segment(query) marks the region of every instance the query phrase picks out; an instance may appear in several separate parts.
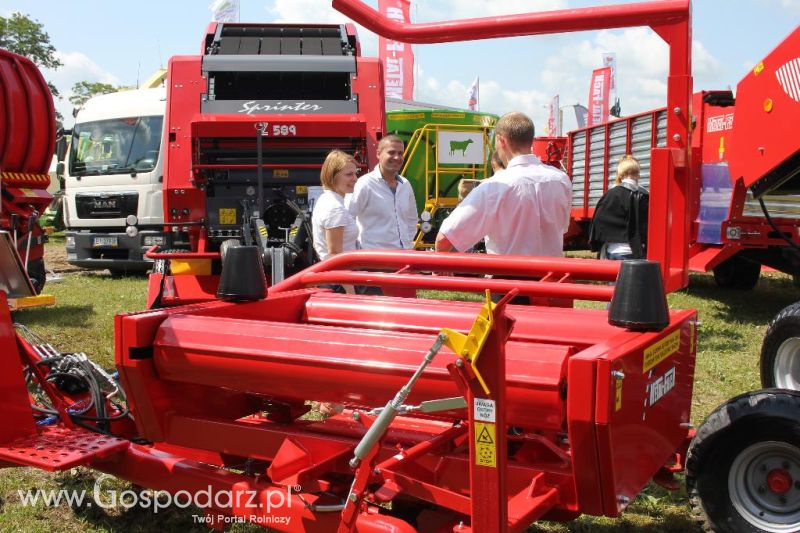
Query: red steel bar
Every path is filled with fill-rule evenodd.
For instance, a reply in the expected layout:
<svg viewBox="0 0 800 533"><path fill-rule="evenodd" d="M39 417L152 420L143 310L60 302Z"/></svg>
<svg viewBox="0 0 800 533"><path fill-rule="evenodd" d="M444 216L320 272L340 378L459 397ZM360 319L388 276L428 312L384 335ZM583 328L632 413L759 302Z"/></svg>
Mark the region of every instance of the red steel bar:
<svg viewBox="0 0 800 533"><path fill-rule="evenodd" d="M613 295L613 287L606 285L598 285L528 281L461 277L382 273L373 272L331 271L330 272L308 273L299 273L301 283L305 285L338 284L351 284L390 287L473 292L482 292L487 289L495 293L507 293L514 289L518 289L521 295L601 301L610 301Z"/></svg>
<svg viewBox="0 0 800 533"><path fill-rule="evenodd" d="M332 6L339 11L375 33L400 42L422 44L548 34L622 27L671 25L688 19L690 0L678 0L592 7L567 10L479 18L456 21L444 21L428 23L402 23L389 19L359 0L333 0Z"/></svg>

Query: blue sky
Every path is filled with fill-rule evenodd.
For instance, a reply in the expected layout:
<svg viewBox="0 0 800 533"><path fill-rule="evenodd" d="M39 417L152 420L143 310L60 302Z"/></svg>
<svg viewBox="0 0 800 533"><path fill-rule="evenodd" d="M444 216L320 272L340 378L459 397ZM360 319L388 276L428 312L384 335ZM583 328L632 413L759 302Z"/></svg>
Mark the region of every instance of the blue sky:
<svg viewBox="0 0 800 533"><path fill-rule="evenodd" d="M467 104L467 88L477 75L481 81L481 110L498 113L521 109L531 115L539 128L546 117L545 104L558 93L562 104L586 103L591 70L600 66L602 52L617 53L620 98L624 115L664 105L667 46L648 28L625 29L461 43L414 46L418 67L416 100L461 107ZM210 0L140 0L133 2L86 0L40 0L34 1L0 0L0 13L23 12L43 24L65 65L57 71L44 73L67 97L74 82L85 80L130 85L146 78L175 54L198 54L207 23L211 20ZM696 90L734 87L740 78L800 23L800 0L693 0L693 71ZM420 0L411 3L412 21L424 22L630 2L603 0ZM345 18L330 8L330 0L240 0L241 22L343 22ZM377 55L377 37L360 27L359 34L365 55ZM71 106L65 99L57 105L66 118L70 116ZM374 7L378 0L367 0Z"/></svg>

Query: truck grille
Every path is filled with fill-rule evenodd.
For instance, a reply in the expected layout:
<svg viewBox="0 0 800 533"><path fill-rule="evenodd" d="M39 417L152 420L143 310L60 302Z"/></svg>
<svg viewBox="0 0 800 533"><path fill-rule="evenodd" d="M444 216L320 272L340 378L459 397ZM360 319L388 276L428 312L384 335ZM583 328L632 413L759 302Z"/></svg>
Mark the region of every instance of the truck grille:
<svg viewBox="0 0 800 533"><path fill-rule="evenodd" d="M136 215L138 202L138 194L134 192L110 195L108 194L78 194L75 199L78 218L91 219L105 219L124 218L130 215Z"/></svg>

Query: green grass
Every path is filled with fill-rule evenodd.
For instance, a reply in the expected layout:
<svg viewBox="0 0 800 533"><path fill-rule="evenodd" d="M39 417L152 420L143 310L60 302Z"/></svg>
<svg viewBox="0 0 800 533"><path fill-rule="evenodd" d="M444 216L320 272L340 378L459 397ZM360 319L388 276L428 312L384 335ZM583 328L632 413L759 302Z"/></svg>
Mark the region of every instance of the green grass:
<svg viewBox="0 0 800 533"><path fill-rule="evenodd" d="M743 292L719 289L710 275L692 275L689 288L669 296L670 306L674 309L697 308L702 323L699 330L696 374L692 421L697 426L714 407L736 394L759 387L758 359L762 337L769 321L784 307L800 298L800 294L787 276L766 273L755 290ZM113 279L109 276L92 273L67 274L61 283L48 285L47 291L57 296L57 305L53 308L24 310L15 314L15 320L24 323L43 335L63 351L84 351L107 368L113 367L113 317L116 313L144 309L146 282L144 277ZM154 516L148 511L119 509L106 511L94 508L26 507L19 503L17 489L40 488L44 489L76 487L91 489L95 473L84 469L53 475L29 469L0 469L0 530L29 532L48 531L205 531L203 527L193 523L191 515L198 511L170 509ZM568 524L540 523L529 528L533 532L691 532L699 530L690 517L684 490L672 493L651 485L630 506L622 517L614 520L584 516ZM234 526L233 531L261 531L254 526ZM582 303L582 307L602 308L603 304Z"/></svg>

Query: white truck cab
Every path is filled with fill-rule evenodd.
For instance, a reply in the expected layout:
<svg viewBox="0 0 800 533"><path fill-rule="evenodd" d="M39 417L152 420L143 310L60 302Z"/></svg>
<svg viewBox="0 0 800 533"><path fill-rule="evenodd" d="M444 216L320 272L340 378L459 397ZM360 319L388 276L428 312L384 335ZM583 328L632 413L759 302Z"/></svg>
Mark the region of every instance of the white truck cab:
<svg viewBox="0 0 800 533"><path fill-rule="evenodd" d="M110 270L114 273L148 270L153 263L142 255L152 244L165 245L169 235L164 233L162 191L164 153L161 149L167 90L160 88L132 90L97 96L87 101L77 115L70 142L65 175L64 215L67 256L68 263L81 267Z"/></svg>

